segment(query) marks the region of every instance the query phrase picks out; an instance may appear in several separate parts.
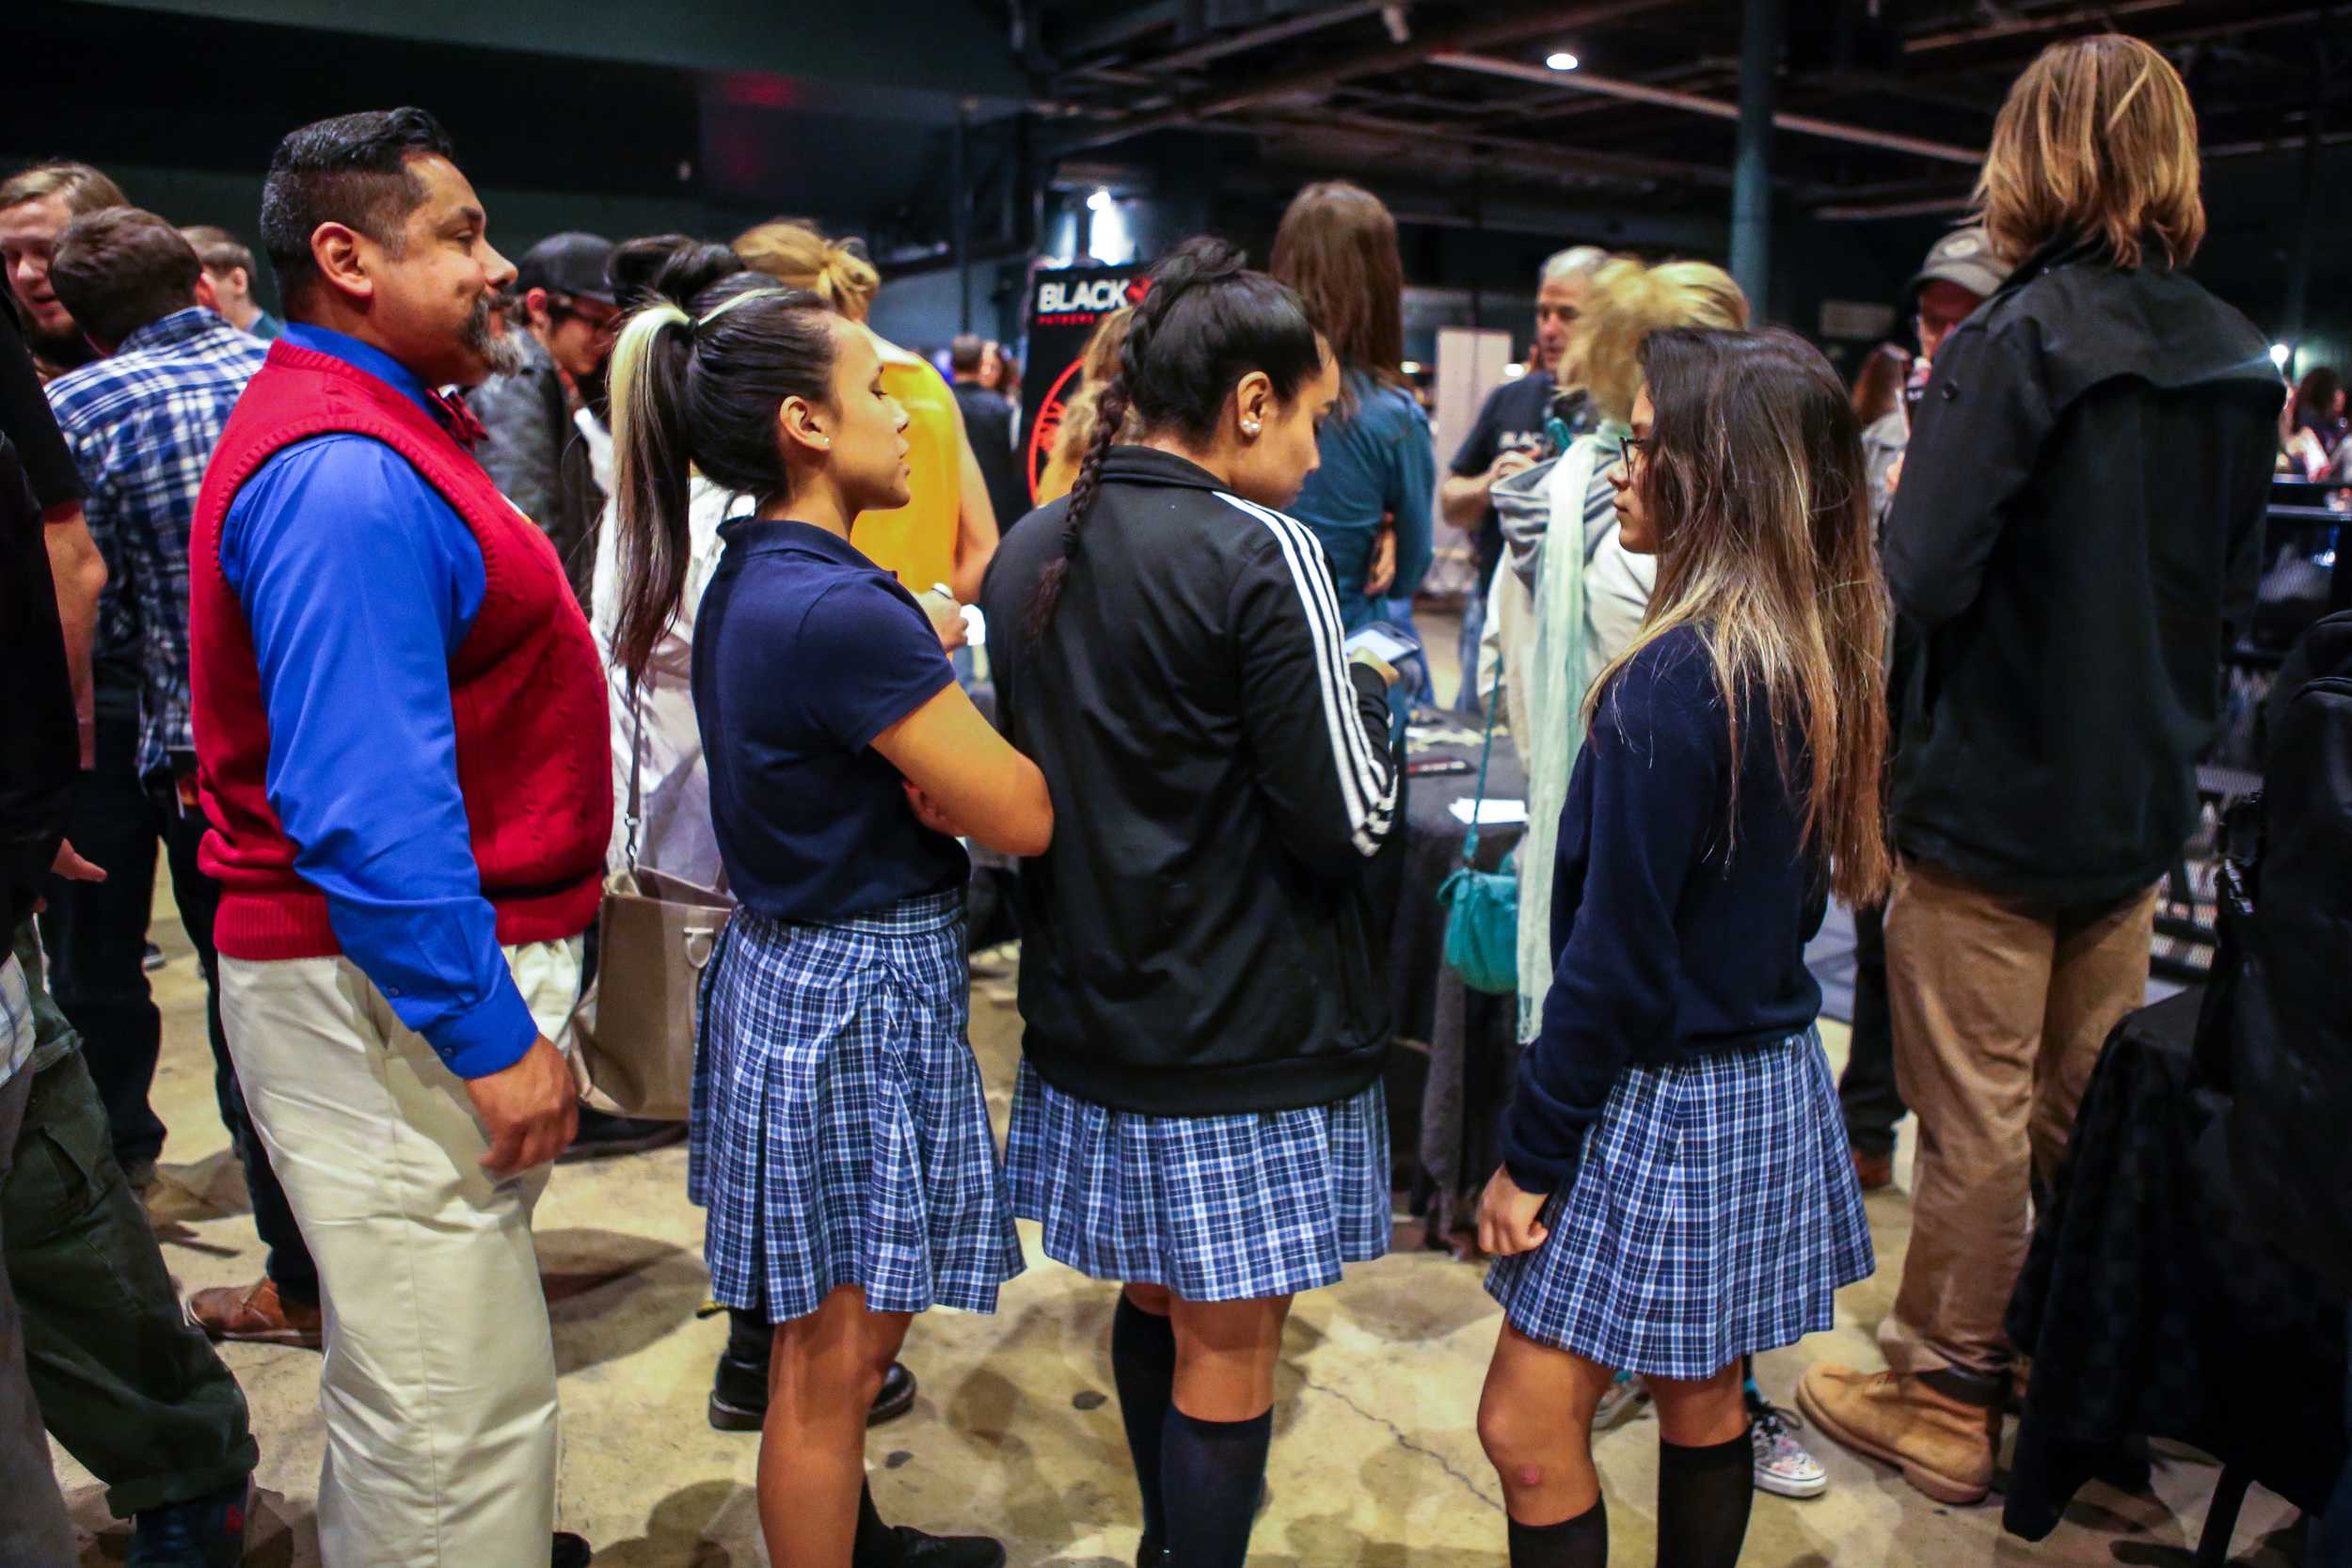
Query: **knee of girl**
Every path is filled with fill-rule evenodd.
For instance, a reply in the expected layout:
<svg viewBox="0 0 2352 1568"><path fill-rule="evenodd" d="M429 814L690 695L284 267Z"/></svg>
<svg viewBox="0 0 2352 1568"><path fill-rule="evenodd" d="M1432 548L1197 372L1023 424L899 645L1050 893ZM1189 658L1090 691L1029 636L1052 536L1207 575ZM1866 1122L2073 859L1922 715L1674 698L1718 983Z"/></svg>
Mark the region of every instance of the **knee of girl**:
<svg viewBox="0 0 2352 1568"><path fill-rule="evenodd" d="M1541 1485L1545 1475L1538 1455L1533 1451L1523 1425L1510 1414L1489 1407L1481 1407L1477 1424L1482 1449L1507 1488L1533 1488Z"/></svg>

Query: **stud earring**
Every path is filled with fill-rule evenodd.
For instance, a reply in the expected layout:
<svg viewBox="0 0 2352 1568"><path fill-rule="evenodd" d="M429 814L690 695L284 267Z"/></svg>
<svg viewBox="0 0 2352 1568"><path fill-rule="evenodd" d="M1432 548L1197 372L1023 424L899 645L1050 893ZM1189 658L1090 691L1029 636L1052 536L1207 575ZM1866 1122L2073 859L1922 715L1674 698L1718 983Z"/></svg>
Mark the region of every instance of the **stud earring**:
<svg viewBox="0 0 2352 1568"><path fill-rule="evenodd" d="M1254 436L1261 433L1261 425L1259 421L1254 420L1245 420L1241 426L1243 433L1247 436Z"/></svg>

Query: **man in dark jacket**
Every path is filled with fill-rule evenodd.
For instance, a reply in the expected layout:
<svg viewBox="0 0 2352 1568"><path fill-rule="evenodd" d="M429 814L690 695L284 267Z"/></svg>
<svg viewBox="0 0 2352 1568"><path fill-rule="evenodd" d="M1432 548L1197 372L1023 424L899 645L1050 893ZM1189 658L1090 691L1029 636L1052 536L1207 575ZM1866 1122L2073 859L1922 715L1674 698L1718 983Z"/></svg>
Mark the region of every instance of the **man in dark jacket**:
<svg viewBox="0 0 2352 1568"><path fill-rule="evenodd" d="M580 483L583 453L573 451L589 438L577 420L584 408L601 435L601 383L621 314L605 272L613 245L597 235L566 231L541 241L519 258L509 313L527 363L516 373L494 377L468 396L468 402L486 432L476 454L503 492L550 537L583 610L586 606L604 496L592 483Z"/></svg>
<svg viewBox="0 0 2352 1568"><path fill-rule="evenodd" d="M1800 1402L1828 1436L1900 1466L1908 1481L1944 1502L1973 1502L1987 1490L2011 1356L2002 1319L2026 1248L2029 1185L2052 1180L2105 1037L2145 996L2156 884L2196 826L2195 760L2216 732L2226 623L2249 608L2280 399L2263 335L2181 272L2202 236L2192 111L2176 72L2147 44L2111 35L2053 46L2013 89L1996 127L1981 189L1994 249L2021 261L2000 289L1944 342L1915 421L1884 548L1889 587L1915 643L1905 651L1892 820L1902 869L1884 918L1899 1077L1922 1129L1901 1291L1880 1337L1894 1370L1871 1376L1819 1366L1800 1385ZM2070 165L2077 147L2125 149L2091 168Z"/></svg>
<svg viewBox="0 0 2352 1568"><path fill-rule="evenodd" d="M949 345L953 393L961 410L969 444L977 461L1000 531L1007 531L1032 508L1027 489L1021 480L1013 448L1014 412L1009 399L984 384L982 374L989 345L975 334L958 335Z"/></svg>

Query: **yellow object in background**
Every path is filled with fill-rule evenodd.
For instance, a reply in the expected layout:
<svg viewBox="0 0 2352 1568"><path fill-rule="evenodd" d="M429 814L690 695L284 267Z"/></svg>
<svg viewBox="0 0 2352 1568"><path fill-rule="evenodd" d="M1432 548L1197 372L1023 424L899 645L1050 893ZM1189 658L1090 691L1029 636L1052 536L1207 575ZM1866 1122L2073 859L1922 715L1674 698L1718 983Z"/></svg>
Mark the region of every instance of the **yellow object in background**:
<svg viewBox="0 0 2352 1568"><path fill-rule="evenodd" d="M957 411L950 387L932 366L910 355L903 357L886 353L882 373L883 388L907 409L911 495L910 504L894 510L861 514L851 527L851 543L879 566L893 573L911 593L920 594L936 584L953 581L961 512L961 444Z"/></svg>

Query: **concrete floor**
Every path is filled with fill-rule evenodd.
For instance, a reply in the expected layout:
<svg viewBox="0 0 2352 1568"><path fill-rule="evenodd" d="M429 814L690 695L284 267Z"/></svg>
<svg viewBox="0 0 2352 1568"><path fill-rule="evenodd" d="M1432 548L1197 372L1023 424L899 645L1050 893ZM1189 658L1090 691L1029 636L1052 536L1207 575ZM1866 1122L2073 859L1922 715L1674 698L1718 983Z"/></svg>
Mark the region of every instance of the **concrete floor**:
<svg viewBox="0 0 2352 1568"><path fill-rule="evenodd" d="M762 1562L752 1495L756 1439L711 1432L703 1406L725 1323L703 1318L702 1215L685 1201L683 1148L557 1171L539 1215L539 1241L563 1374L562 1525L588 1536L608 1568L743 1568ZM1500 1493L1471 1427L1498 1318L1474 1269L1436 1252L1403 1250L1298 1303L1284 1351L1267 1507L1251 1561L1271 1568L1383 1567L1504 1568ZM1009 1287L997 1319L936 1312L916 1324L907 1351L923 1386L914 1413L874 1433L868 1449L880 1507L892 1520L999 1533L1016 1565L1125 1568L1136 1547L1137 1510L1110 1382L1106 1341L1113 1292L1045 1259L1026 1226L1032 1270ZM2133 1497L2093 1484L2050 1540L2035 1546L2001 1535L1996 1504L1948 1510L1915 1494L1890 1471L1822 1445L1834 1483L1826 1497L1801 1503L1759 1496L1743 1561L1760 1568L2008 1563L2188 1565L2216 1471L2198 1455L2162 1453L2155 1497ZM155 1105L172 1130L150 1208L183 1290L254 1278L261 1257L212 1103L199 974L167 904L155 926L171 962L154 977L167 1025ZM235 1345L225 1352L246 1389L262 1449L250 1562L259 1568L316 1564L315 1488L323 1443L312 1354ZM1899 1187L1869 1200L1880 1273L1842 1295L1836 1330L1763 1359L1762 1384L1784 1402L1800 1370L1816 1358L1878 1365L1871 1331L1891 1302L1908 1231L1909 1204ZM1656 1426L1646 1416L1599 1440L1617 1562L1648 1562L1653 1551ZM998 977L978 983L973 1029L1001 1133L1019 1037L1009 985ZM128 1528L108 1518L96 1482L61 1452L57 1457L88 1566L120 1562ZM2286 1505L2257 1492L2239 1528L2240 1561L2283 1568L2291 1550L2267 1537L2293 1520ZM1843 1055L1843 1029L1829 1027L1833 1055Z"/></svg>

